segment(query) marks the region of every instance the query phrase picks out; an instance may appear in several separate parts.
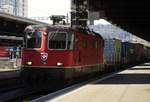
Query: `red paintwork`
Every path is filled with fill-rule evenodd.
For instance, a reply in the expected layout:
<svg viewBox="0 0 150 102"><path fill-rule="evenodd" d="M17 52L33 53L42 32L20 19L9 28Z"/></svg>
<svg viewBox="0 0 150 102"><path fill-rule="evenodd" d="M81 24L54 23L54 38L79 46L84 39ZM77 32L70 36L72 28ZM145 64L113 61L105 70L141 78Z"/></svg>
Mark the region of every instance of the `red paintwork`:
<svg viewBox="0 0 150 102"><path fill-rule="evenodd" d="M71 66L72 64L72 55L73 51L58 51L60 50L56 51L47 51L49 50L45 51L46 52L50 55L48 55L48 59L45 61L43 61L47 64L44 64L42 60L41 59L41 54L39 53L43 52L40 48L39 50L36 49L32 50L24 50L23 52L23 56L22 63L24 66L25 62L30 61L34 62L33 63L32 67L33 66L40 66L38 67L43 66L58 66L56 65L58 61L59 62L65 63L64 64L64 66Z"/></svg>
<svg viewBox="0 0 150 102"><path fill-rule="evenodd" d="M49 68L57 66L57 62L60 62L64 64L64 67L69 67L67 68L74 66L90 65L97 64L102 64L103 62L103 45L104 41L103 40L100 36L96 36L91 34L84 34L76 32L74 33L77 40L78 38L78 40L74 45L74 49L72 50L50 50L47 48L48 44L48 35L43 34L42 39L42 45L40 49L28 49L24 48L22 54L22 65L26 65L26 62L31 61L33 62L32 66L38 66L38 67L42 66L49 67ZM40 53L41 53L44 52L48 53L48 58L47 60L43 62L41 59ZM101 46L97 49L98 48L93 48L93 41L97 41ZM83 41L86 40L87 40L88 44L87 48L83 47L84 46Z"/></svg>
<svg viewBox="0 0 150 102"><path fill-rule="evenodd" d="M103 43L103 39L97 37L92 35L87 35L79 33L76 33L76 36L78 39L79 40L77 44L75 44L75 50L76 54L74 55L77 56L73 59L75 59L74 63L75 61L76 65L82 65L97 64L102 64L103 62L103 46L100 48L99 49L93 48L92 43L93 45L93 41L97 41L101 44ZM83 43L85 39L86 41L87 39L88 46L85 48Z"/></svg>

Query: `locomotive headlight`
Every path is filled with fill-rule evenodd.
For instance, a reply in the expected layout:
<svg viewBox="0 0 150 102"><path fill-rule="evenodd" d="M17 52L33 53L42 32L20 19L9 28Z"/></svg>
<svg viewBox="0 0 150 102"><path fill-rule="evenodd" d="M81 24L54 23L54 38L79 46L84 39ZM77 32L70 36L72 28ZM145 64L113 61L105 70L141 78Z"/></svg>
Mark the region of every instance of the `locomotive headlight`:
<svg viewBox="0 0 150 102"><path fill-rule="evenodd" d="M63 63L61 62L57 62L57 66L63 66Z"/></svg>
<svg viewBox="0 0 150 102"><path fill-rule="evenodd" d="M32 63L33 62L29 61L25 63L28 65L32 65Z"/></svg>

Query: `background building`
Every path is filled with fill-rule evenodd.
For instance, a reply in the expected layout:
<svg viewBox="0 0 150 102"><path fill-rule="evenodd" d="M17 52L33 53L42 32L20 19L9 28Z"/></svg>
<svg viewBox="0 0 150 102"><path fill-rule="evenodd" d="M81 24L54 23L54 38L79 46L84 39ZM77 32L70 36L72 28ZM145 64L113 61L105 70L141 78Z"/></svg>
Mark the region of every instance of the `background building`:
<svg viewBox="0 0 150 102"><path fill-rule="evenodd" d="M28 1L26 0L0 0L0 11L8 13L13 14L17 16L20 16L27 17L27 12L28 8L27 10L28 6Z"/></svg>

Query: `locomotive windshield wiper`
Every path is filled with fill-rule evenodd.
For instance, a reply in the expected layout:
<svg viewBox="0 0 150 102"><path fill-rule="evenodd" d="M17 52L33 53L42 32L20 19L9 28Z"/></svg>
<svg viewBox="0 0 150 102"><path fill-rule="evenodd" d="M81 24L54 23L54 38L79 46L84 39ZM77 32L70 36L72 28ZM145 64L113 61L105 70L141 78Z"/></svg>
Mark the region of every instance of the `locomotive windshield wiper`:
<svg viewBox="0 0 150 102"><path fill-rule="evenodd" d="M54 32L50 32L49 39L50 41L52 39L58 34L59 30L58 30Z"/></svg>
<svg viewBox="0 0 150 102"><path fill-rule="evenodd" d="M53 39L55 34L57 33L50 32L49 36L49 40Z"/></svg>

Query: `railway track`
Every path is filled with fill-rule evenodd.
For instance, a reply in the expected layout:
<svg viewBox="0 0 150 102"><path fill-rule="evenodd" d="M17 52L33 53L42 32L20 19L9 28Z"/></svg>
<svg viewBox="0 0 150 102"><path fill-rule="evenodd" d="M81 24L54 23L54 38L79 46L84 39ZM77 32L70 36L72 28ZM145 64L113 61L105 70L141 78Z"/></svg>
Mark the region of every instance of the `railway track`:
<svg viewBox="0 0 150 102"><path fill-rule="evenodd" d="M9 71L11 72L0 72L0 93L2 93L6 91L7 90L9 90L22 86L22 82L20 76L19 71L13 72Z"/></svg>
<svg viewBox="0 0 150 102"><path fill-rule="evenodd" d="M20 98L24 96L26 96L35 92L36 91L34 91L31 89L23 87L18 87L18 88L7 91L3 93L0 93L0 102L11 102L9 101L14 102L12 101Z"/></svg>
<svg viewBox="0 0 150 102"><path fill-rule="evenodd" d="M34 90L28 87L22 87L24 86L16 88L15 88L7 90L2 93L0 93L0 102L20 102L33 100L42 96L45 95L52 93L58 90L62 89L64 88L60 88L58 89L54 88L54 89L50 91L46 91L46 92Z"/></svg>
<svg viewBox="0 0 150 102"><path fill-rule="evenodd" d="M10 79L6 79L0 80L0 93L3 93L5 91L17 88L18 87L23 86L21 83L21 82L20 78L8 78Z"/></svg>
<svg viewBox="0 0 150 102"><path fill-rule="evenodd" d="M27 98L34 99L41 96L41 95L50 94L48 93L43 93L42 91L42 93L25 86L26 85L23 85L19 72L0 72L0 102L21 102L23 100ZM55 91L54 89L53 91Z"/></svg>
<svg viewBox="0 0 150 102"><path fill-rule="evenodd" d="M3 102L3 99L8 99L8 97L6 98L7 97L2 97L6 95L3 94L5 94L12 91L13 90L15 90L19 88L22 88L23 86L20 76L20 70L13 70L11 71L4 71L0 72L0 102Z"/></svg>

